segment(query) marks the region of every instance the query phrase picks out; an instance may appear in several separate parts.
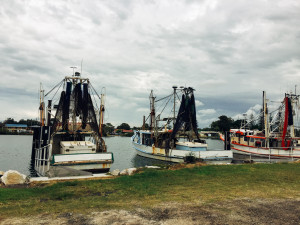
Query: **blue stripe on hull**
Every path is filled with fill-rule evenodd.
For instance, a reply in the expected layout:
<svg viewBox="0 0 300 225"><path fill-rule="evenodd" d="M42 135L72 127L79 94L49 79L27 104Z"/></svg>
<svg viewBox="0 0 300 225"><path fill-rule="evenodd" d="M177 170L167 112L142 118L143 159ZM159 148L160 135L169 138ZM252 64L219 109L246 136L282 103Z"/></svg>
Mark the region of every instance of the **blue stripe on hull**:
<svg viewBox="0 0 300 225"><path fill-rule="evenodd" d="M136 150L144 154L150 155L148 156L151 158L153 158L165 161L174 161L171 159L177 159L181 161L182 160L183 162L183 157L175 157L162 155L154 154L147 152L139 148L134 145L133 145ZM162 157L165 159L162 159L156 158L158 157ZM157 156L157 157L151 157L153 156ZM166 160L169 159L171 160ZM136 142L135 144L137 144ZM138 145L140 145L139 143Z"/></svg>
<svg viewBox="0 0 300 225"><path fill-rule="evenodd" d="M191 148L187 146L177 145L176 144L176 149L179 150L184 150L197 152L200 151L205 151L208 149L205 147L195 147Z"/></svg>

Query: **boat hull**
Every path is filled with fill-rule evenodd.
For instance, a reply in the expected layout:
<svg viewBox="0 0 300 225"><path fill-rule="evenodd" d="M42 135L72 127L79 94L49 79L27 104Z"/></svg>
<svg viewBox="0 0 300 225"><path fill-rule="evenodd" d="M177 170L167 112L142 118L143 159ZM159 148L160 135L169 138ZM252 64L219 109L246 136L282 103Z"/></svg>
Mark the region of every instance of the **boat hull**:
<svg viewBox="0 0 300 225"><path fill-rule="evenodd" d="M65 166L73 169L94 172L109 171L110 167L113 162L113 157L112 153L93 153L91 154L88 153L84 154L63 154L53 155L52 161L51 164L53 166Z"/></svg>
<svg viewBox="0 0 300 225"><path fill-rule="evenodd" d="M300 149L288 150L283 150L282 148L278 149L270 148L260 148L249 146L242 145L236 144L231 144L231 148L234 154L236 154L252 156L263 158L269 158L276 159L285 158L296 159L300 159Z"/></svg>
<svg viewBox="0 0 300 225"><path fill-rule="evenodd" d="M166 155L166 150L161 148L157 148L153 146L148 146L136 143L137 142L132 141L133 146L135 149L137 154L144 157L170 162L181 163L185 162L185 157L190 156L194 156L197 160L204 161L208 163L218 164L231 163L232 159L233 159L233 155L232 151L228 151L218 150L214 151L206 150L190 150L174 149L170 149L169 151L169 155Z"/></svg>
<svg viewBox="0 0 300 225"><path fill-rule="evenodd" d="M67 167L75 170L79 170L92 172L96 173L97 172L108 172L112 163L114 162L113 153L109 152L101 153L84 153L62 154L51 154L52 145L50 144L42 148L37 148L36 151L35 158L34 169L39 176L47 176L47 173L50 169L50 167Z"/></svg>

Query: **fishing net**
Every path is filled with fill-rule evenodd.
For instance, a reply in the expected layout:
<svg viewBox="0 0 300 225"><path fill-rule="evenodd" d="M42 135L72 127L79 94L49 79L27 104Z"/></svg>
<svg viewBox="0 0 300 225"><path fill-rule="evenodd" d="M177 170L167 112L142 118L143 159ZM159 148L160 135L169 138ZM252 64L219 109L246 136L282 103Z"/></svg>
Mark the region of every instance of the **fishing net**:
<svg viewBox="0 0 300 225"><path fill-rule="evenodd" d="M171 139L174 139L179 130L183 128L184 131L194 131L195 134L198 140L200 139L199 136L197 126L196 113L195 100L193 92L191 88L188 88L182 96L182 99L178 114L173 130L171 137Z"/></svg>

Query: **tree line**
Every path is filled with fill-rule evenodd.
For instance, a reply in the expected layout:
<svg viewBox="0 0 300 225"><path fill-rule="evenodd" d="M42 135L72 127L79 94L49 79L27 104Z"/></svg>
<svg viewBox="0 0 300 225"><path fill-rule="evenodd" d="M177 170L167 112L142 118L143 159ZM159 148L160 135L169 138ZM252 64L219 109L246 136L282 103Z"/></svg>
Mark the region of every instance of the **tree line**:
<svg viewBox="0 0 300 225"><path fill-rule="evenodd" d="M243 121L242 119L235 120L230 117L225 116L227 115L223 115L218 117L218 120L212 122L209 127L204 128L199 130L206 131L214 131L223 132L228 131L231 129L235 129L240 128ZM112 134L114 134L116 129L116 133L121 133L123 129L124 130L136 130L141 128L139 127L134 127L136 126L131 127L128 123L122 123L118 126L115 127L115 126L110 123L105 123L107 124L103 124L103 135L106 136ZM29 128L29 126L40 125L40 122L36 120L32 119L21 119L17 121L12 118L8 118L1 124L26 124ZM251 122L250 121L248 128L251 129L261 129L261 121L256 122L255 121ZM148 123L147 125L146 123L146 130L149 126ZM250 115L250 119L251 121L251 117Z"/></svg>
<svg viewBox="0 0 300 225"><path fill-rule="evenodd" d="M204 128L200 130L205 131L216 131L224 133L225 132L230 130L231 129L237 129L241 127L242 123L243 123L246 121L241 119L235 120L230 117L228 117L224 115L223 115L219 117L218 116L218 120L212 122L208 128ZM252 116L250 115L249 123L248 124L247 128L250 129L257 129L261 130L262 128L262 119L258 121L254 121L253 118L253 114Z"/></svg>
<svg viewBox="0 0 300 225"><path fill-rule="evenodd" d="M36 120L32 119L21 119L18 121L17 121L12 118L9 118L5 120L1 123L4 124L23 124L28 126L29 128L29 126L40 125L40 122Z"/></svg>

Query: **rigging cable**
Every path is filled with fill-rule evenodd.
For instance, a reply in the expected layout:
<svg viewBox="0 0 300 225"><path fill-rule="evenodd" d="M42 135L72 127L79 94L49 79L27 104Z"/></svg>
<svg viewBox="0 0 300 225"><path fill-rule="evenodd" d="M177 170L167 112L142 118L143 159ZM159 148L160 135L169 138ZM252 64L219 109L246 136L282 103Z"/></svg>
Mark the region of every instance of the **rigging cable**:
<svg viewBox="0 0 300 225"><path fill-rule="evenodd" d="M169 95L160 99L155 101L156 102L160 101L167 98L172 96L173 94L173 93Z"/></svg>
<svg viewBox="0 0 300 225"><path fill-rule="evenodd" d="M98 96L98 97L101 101L101 98L91 83L89 83L92 88L97 96Z"/></svg>
<svg viewBox="0 0 300 225"><path fill-rule="evenodd" d="M168 104L171 99L171 96L166 103L163 109L162 110L159 115L161 115Z"/></svg>
<svg viewBox="0 0 300 225"><path fill-rule="evenodd" d="M53 91L57 86L61 85L61 83L65 80L60 81L55 87L53 87L45 96L45 97Z"/></svg>
<svg viewBox="0 0 300 225"><path fill-rule="evenodd" d="M51 99L52 100L53 100L61 86L62 86L63 82L62 81L59 87L58 87L55 93Z"/></svg>
<svg viewBox="0 0 300 225"><path fill-rule="evenodd" d="M94 108L96 108L96 110L99 110L100 111L100 107L98 108L97 101L96 102L95 95L94 94L92 94L93 98L94 98L94 102L95 102L96 107L94 106ZM93 90L91 89L93 91ZM97 93L96 94L97 95ZM98 96L99 97L99 96ZM101 99L101 98L100 99ZM94 105L94 104L93 105Z"/></svg>
<svg viewBox="0 0 300 225"><path fill-rule="evenodd" d="M158 107L157 111L160 112L160 109L164 106L164 108L167 107L163 105L165 105L165 103L167 103L171 100L170 99L172 96L168 96L166 97L171 97L169 99L165 101L166 102L161 102L163 103ZM164 100L167 98L165 97L162 99L160 100ZM161 111L160 115L162 113Z"/></svg>

